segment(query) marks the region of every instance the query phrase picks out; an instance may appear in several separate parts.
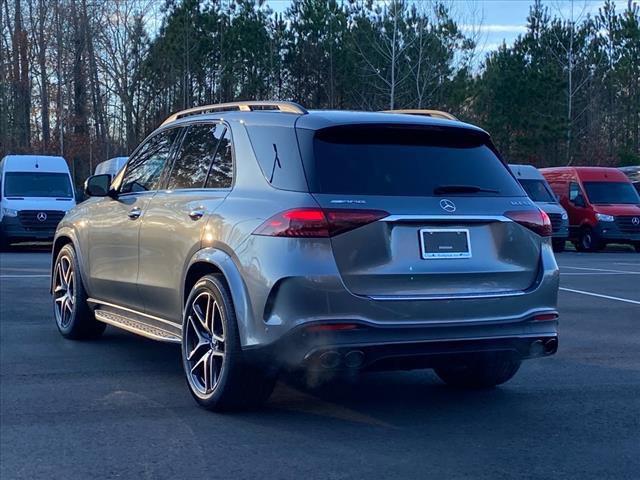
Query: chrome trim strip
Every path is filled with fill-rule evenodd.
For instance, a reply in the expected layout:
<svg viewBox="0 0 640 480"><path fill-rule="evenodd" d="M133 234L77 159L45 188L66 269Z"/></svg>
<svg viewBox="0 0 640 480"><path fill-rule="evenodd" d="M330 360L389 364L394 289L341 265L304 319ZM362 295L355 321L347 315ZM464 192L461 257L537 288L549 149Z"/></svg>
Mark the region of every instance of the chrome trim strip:
<svg viewBox="0 0 640 480"><path fill-rule="evenodd" d="M91 303L98 305L102 305L114 308L135 314L141 316L146 317L151 319L171 326L181 331L182 329L182 324L175 323L152 315L141 312L125 307L119 306L119 305L92 298L88 298L86 302Z"/></svg>
<svg viewBox="0 0 640 480"><path fill-rule="evenodd" d="M525 295L526 291L507 291L505 292L492 292L473 294L434 295L410 295L406 296L396 295L371 295L364 297L372 300L381 301L405 301L448 300L471 299L502 298L500 297L513 297Z"/></svg>
<svg viewBox="0 0 640 480"><path fill-rule="evenodd" d="M432 220L439 221L455 222L462 221L470 221L474 222L489 221L510 222L513 221L503 215L456 215L452 214L448 215L400 215L396 214L394 215L390 215L381 219L380 221L385 222L412 221Z"/></svg>
<svg viewBox="0 0 640 480"><path fill-rule="evenodd" d="M181 343L180 337L172 333L156 327L152 327L124 316L96 309L95 314L96 319L102 322L144 337L159 341L174 343ZM114 318L112 317L119 317L120 319ZM154 331L158 332L160 333L154 333Z"/></svg>

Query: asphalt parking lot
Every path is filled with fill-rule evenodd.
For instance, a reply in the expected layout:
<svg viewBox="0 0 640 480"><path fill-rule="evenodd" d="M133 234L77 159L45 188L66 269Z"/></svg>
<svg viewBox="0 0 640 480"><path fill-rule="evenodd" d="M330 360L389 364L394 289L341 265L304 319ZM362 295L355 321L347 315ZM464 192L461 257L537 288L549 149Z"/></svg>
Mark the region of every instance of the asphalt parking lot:
<svg viewBox="0 0 640 480"><path fill-rule="evenodd" d="M59 336L52 317L48 289L49 252L18 251L0 254L0 475L1 479L36 478L146 478L317 479L441 478L488 479L515 478L638 479L640 472L640 255L627 251L586 254L569 252L557 255L562 274L560 350L554 357L527 362L511 382L492 391L460 392L445 387L430 371L368 374L356 383L340 382L315 393L303 392L281 381L264 411L221 415L205 412L193 403L181 372L179 347L145 340L109 327L103 339L93 342L70 342Z"/></svg>

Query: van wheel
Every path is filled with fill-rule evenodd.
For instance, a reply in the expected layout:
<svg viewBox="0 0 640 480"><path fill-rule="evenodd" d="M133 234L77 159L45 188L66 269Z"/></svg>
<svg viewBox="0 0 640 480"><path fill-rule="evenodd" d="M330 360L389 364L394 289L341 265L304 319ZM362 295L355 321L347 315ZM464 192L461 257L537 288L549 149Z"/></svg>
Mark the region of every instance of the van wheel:
<svg viewBox="0 0 640 480"><path fill-rule="evenodd" d="M566 239L562 238L564 239L553 239L552 241L553 251L557 253L559 253L564 252L565 248Z"/></svg>
<svg viewBox="0 0 640 480"><path fill-rule="evenodd" d="M585 227L580 231L580 235L576 247L578 251L590 252L594 252L602 249L604 245L601 242L597 237L595 233L591 227Z"/></svg>
<svg viewBox="0 0 640 480"><path fill-rule="evenodd" d="M245 362L241 348L235 312L229 291L220 276L208 275L197 282L192 289L187 301L183 320L182 337L182 357L184 370L189 388L197 403L207 409L215 411L225 411L259 406L266 401L271 394L275 385L276 375L272 372L267 372Z"/></svg>
<svg viewBox="0 0 640 480"><path fill-rule="evenodd" d="M442 381L451 386L462 388L490 388L504 383L511 379L516 373L521 365L521 361L508 355L491 353L471 357L461 364L435 368L435 372Z"/></svg>
<svg viewBox="0 0 640 480"><path fill-rule="evenodd" d="M77 258L73 246L68 244L61 249L56 259L52 282L54 315L58 329L65 338L74 339L91 339L99 337L105 330L106 324L98 321L87 302L88 297L84 288Z"/></svg>

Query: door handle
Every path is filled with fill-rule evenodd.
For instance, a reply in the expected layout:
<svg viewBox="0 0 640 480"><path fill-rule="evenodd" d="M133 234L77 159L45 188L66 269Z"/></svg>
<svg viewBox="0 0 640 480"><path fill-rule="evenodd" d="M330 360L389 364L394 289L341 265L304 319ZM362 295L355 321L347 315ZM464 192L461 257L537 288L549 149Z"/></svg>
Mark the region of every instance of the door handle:
<svg viewBox="0 0 640 480"><path fill-rule="evenodd" d="M128 217L133 220L134 220L140 217L141 213L141 209L137 207L135 207L128 212Z"/></svg>
<svg viewBox="0 0 640 480"><path fill-rule="evenodd" d="M189 212L189 217L193 220L195 221L198 220L203 217L205 212L204 211L203 209L196 209Z"/></svg>

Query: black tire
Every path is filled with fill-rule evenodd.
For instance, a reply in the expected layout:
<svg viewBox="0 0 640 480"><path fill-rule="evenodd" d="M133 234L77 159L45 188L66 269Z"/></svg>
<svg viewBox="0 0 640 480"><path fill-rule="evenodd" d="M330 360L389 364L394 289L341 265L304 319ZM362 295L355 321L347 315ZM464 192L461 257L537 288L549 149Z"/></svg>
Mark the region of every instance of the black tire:
<svg viewBox="0 0 640 480"><path fill-rule="evenodd" d="M231 296L222 276L208 275L200 279L193 287L187 300L183 321L182 346L182 360L188 387L197 403L206 409L214 411L224 411L254 408L263 404L270 396L274 388L277 376L275 371L266 371L246 362L242 351L235 312ZM202 303L210 299L216 303L206 304L206 313L202 311ZM198 323L196 308L205 321ZM204 371L208 371L208 386ZM210 352L208 359L202 360Z"/></svg>
<svg viewBox="0 0 640 480"><path fill-rule="evenodd" d="M505 354L483 354L471 357L468 360L461 364L436 368L435 371L439 378L449 385L460 388L491 388L504 383L511 379L517 373L522 361Z"/></svg>
<svg viewBox="0 0 640 480"><path fill-rule="evenodd" d="M598 239L595 233L591 227L585 227L580 230L580 235L576 244L577 250L583 252L593 252L598 251L604 248L604 244Z"/></svg>
<svg viewBox="0 0 640 480"><path fill-rule="evenodd" d="M106 324L98 321L87 302L88 297L84 287L76 254L72 244L66 244L59 252L54 265L52 282L53 296L53 309L57 327L60 332L65 338L77 340L88 339L94 339L100 337L106 328ZM65 265L72 269L69 273Z"/></svg>
<svg viewBox="0 0 640 480"><path fill-rule="evenodd" d="M566 239L562 238L563 239L554 239L552 240L552 244L554 252L559 253L564 252L565 248Z"/></svg>

